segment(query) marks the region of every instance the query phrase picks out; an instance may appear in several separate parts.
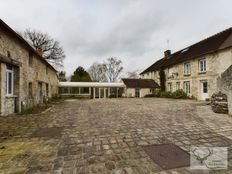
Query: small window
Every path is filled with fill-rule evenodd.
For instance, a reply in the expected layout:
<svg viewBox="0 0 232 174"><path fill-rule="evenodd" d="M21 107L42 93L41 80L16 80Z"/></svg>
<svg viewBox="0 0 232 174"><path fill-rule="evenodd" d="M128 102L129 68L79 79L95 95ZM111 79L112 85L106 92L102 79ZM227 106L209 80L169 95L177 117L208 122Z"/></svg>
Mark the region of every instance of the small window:
<svg viewBox="0 0 232 174"><path fill-rule="evenodd" d="M206 72L206 60L205 59L201 59L200 61L199 59L199 72Z"/></svg>
<svg viewBox="0 0 232 174"><path fill-rule="evenodd" d="M176 82L176 90L179 90L180 88L180 82Z"/></svg>
<svg viewBox="0 0 232 174"><path fill-rule="evenodd" d="M46 95L48 98L49 94L49 86L50 85L46 84Z"/></svg>
<svg viewBox="0 0 232 174"><path fill-rule="evenodd" d="M172 83L170 81L168 84L168 91L171 92L172 92Z"/></svg>
<svg viewBox="0 0 232 174"><path fill-rule="evenodd" d="M13 95L13 88L14 84L13 75L13 67L10 65L6 65L6 95Z"/></svg>
<svg viewBox="0 0 232 174"><path fill-rule="evenodd" d="M184 63L184 75L190 75L191 73L191 64L189 63Z"/></svg>
<svg viewBox="0 0 232 174"><path fill-rule="evenodd" d="M184 91L188 94L190 94L190 82L189 81L185 81L184 84Z"/></svg>
<svg viewBox="0 0 232 174"><path fill-rule="evenodd" d="M173 75L172 68L168 68L168 75L169 77Z"/></svg>
<svg viewBox="0 0 232 174"><path fill-rule="evenodd" d="M7 56L11 58L11 54L10 51L7 51Z"/></svg>
<svg viewBox="0 0 232 174"><path fill-rule="evenodd" d="M32 98L33 94L32 82L29 82L28 87L29 97Z"/></svg>
<svg viewBox="0 0 232 174"><path fill-rule="evenodd" d="M29 52L29 66L32 66L33 64L33 53L31 52Z"/></svg>

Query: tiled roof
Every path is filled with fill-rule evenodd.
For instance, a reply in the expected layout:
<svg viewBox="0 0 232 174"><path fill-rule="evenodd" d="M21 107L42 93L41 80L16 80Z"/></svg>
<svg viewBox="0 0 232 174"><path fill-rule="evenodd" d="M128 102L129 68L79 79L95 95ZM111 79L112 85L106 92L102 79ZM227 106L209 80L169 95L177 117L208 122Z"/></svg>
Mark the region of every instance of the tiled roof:
<svg viewBox="0 0 232 174"><path fill-rule="evenodd" d="M159 88L159 86L154 80L150 79L126 79L124 78L122 79L123 83L127 86L125 87L132 88Z"/></svg>
<svg viewBox="0 0 232 174"><path fill-rule="evenodd" d="M203 40L183 49L170 55L169 58L163 58L157 61L141 73L142 74L153 71L159 70L162 68L170 67L170 66L199 57L209 53L213 53L213 52L227 48L232 46L232 27L228 29L223 31Z"/></svg>
<svg viewBox="0 0 232 174"><path fill-rule="evenodd" d="M36 52L34 48L32 48L32 46L23 38L11 28L3 21L0 18L0 27L3 27L9 32L23 44L38 57L41 61L47 65L53 70L57 72L57 70L49 63L42 57Z"/></svg>

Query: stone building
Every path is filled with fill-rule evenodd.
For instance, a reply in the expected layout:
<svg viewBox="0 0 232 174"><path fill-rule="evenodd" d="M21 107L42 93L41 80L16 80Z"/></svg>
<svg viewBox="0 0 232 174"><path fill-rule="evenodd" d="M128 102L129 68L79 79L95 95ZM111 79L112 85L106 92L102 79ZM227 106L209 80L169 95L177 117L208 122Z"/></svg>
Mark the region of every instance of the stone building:
<svg viewBox="0 0 232 174"><path fill-rule="evenodd" d="M220 91L225 94L226 94L228 103L228 111L231 116L232 114L232 65L225 71L224 71L218 79L218 81L219 91Z"/></svg>
<svg viewBox="0 0 232 174"><path fill-rule="evenodd" d="M128 97L138 97L140 98L146 96L144 95L152 94L153 90L154 90L160 87L159 86L154 80L150 79L128 79L124 78L121 82L111 82L113 83L105 82L60 82L59 85L59 94L62 96L74 96L91 98L95 99L104 98L109 98Z"/></svg>
<svg viewBox="0 0 232 174"><path fill-rule="evenodd" d="M164 57L153 64L145 70L140 74L142 78L154 79L158 84L160 80L159 73L160 69L165 72L166 82L166 91L174 91L178 89L184 89L187 94L200 100L206 100L210 98L212 94L218 91L219 87L217 81L218 77L229 67L232 65L232 28L223 31L210 37L203 40L172 54L170 50L164 51Z"/></svg>
<svg viewBox="0 0 232 174"><path fill-rule="evenodd" d="M56 70L37 52L19 35L5 23L0 19L0 115L6 115L18 112L22 112L21 111L43 102L47 98L57 94L58 90L58 79Z"/></svg>

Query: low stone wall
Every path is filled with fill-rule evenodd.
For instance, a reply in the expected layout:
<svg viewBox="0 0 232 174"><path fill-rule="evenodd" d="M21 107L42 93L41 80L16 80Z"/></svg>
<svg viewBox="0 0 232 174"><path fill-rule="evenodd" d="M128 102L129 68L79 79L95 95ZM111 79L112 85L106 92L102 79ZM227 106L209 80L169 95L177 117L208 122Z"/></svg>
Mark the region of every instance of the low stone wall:
<svg viewBox="0 0 232 174"><path fill-rule="evenodd" d="M232 64L226 71L222 73L220 78L218 80L219 90L223 93L227 95L228 108L228 112L231 116L232 114Z"/></svg>

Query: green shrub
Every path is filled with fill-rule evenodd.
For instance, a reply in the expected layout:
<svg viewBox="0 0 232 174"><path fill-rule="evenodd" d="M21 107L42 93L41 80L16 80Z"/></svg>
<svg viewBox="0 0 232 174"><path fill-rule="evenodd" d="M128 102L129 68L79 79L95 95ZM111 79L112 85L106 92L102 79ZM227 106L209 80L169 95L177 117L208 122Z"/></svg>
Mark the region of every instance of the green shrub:
<svg viewBox="0 0 232 174"><path fill-rule="evenodd" d="M176 91L172 93L172 98L179 99L184 99L188 98L187 94L181 89L180 90L176 90Z"/></svg>
<svg viewBox="0 0 232 174"><path fill-rule="evenodd" d="M145 97L149 98L150 97L157 97L153 94L148 94L143 97Z"/></svg>
<svg viewBox="0 0 232 174"><path fill-rule="evenodd" d="M162 93L161 91L160 97L168 98L172 98L172 92L167 91L163 91Z"/></svg>
<svg viewBox="0 0 232 174"><path fill-rule="evenodd" d="M182 90L177 90L173 92L166 91L156 90L155 89L154 94L149 94L144 97L156 97L167 98L182 99L187 99L188 97L186 93Z"/></svg>

